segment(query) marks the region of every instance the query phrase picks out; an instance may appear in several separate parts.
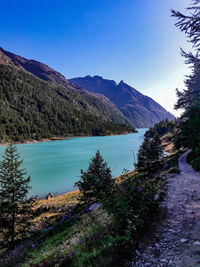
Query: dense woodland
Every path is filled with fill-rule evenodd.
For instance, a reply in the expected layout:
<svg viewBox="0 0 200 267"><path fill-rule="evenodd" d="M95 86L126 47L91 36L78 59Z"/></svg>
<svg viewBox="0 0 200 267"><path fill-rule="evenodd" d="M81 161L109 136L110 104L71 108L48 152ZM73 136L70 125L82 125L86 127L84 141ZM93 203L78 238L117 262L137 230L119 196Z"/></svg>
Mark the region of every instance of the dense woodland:
<svg viewBox="0 0 200 267"><path fill-rule="evenodd" d="M99 99L92 97L86 101L82 95L77 93L73 89L67 88L43 81L23 71L10 66L0 65L0 141L12 140L17 141L34 139L49 138L53 136L84 135L104 135L114 133L134 132L135 128L130 126L118 123L117 119Z"/></svg>

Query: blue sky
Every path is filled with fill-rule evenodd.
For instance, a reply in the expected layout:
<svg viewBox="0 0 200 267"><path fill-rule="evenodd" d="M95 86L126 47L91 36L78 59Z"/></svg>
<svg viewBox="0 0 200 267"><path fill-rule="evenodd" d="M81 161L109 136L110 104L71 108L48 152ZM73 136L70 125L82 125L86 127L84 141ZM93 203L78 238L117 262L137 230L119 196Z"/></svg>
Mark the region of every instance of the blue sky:
<svg viewBox="0 0 200 267"><path fill-rule="evenodd" d="M188 67L184 65L184 60L180 55L180 46L186 50L190 49L190 44L186 42L186 36L174 27L175 20L170 17L170 9L173 8L182 11L190 4L191 0L69 0L42 0L1 0L0 33L0 45L5 49L28 58L35 59L45 63L63 74L68 78L88 75L99 75L117 81L123 80L141 92L153 98L167 109L175 114L173 107L176 101L175 88L183 88L184 75L189 73Z"/></svg>

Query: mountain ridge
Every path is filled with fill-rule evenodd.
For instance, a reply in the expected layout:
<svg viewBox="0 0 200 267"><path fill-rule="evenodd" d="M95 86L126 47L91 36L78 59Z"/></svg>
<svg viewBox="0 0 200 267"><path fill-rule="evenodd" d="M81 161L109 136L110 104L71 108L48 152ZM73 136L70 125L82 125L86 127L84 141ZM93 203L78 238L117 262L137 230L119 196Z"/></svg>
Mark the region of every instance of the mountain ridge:
<svg viewBox="0 0 200 267"><path fill-rule="evenodd" d="M103 119L106 116L108 120L118 123L126 124L130 124L129 120L126 118L124 116L119 110L107 97L94 93L88 91L73 83L69 81L60 73L56 71L47 65L38 61L31 59L27 59L25 58L5 50L0 46L0 64L15 67L19 69L35 76L40 79L44 80L44 81L53 83L57 85L62 85L68 90L74 90L77 95L83 98L84 102L88 102L88 107L91 106L91 112L97 113L100 117L102 115Z"/></svg>
<svg viewBox="0 0 200 267"><path fill-rule="evenodd" d="M159 104L151 98L141 93L134 88L130 86L123 81L117 83L113 80L109 80L97 75L93 76L87 75L88 76L69 79L72 82L82 87L91 92L98 93L102 94L110 99L110 101L114 103L118 108L131 123L137 127L152 127L155 123L167 118L167 119L172 120L175 118L172 114L167 111Z"/></svg>
<svg viewBox="0 0 200 267"><path fill-rule="evenodd" d="M47 82L40 79L29 73L15 67L6 65L0 64L0 142L11 141L39 140L46 138L68 136L103 135L126 133L135 131L134 127L122 124L117 122L116 114L112 114L103 103L97 98L92 97L90 105L90 100L87 101L73 89Z"/></svg>

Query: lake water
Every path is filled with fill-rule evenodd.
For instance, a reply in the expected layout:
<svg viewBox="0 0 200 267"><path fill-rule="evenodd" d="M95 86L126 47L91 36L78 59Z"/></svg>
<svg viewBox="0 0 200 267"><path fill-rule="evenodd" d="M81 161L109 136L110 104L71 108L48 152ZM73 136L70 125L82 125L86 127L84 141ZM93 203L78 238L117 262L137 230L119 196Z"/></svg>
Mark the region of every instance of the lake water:
<svg viewBox="0 0 200 267"><path fill-rule="evenodd" d="M134 168L134 162L133 151L136 157L138 149L142 143L144 134L147 129L138 129L138 133L123 135L96 137L88 137L72 138L68 140L26 144L21 144L17 145L18 151L21 156L24 160L23 167L27 169L27 174L31 176L31 181L32 189L30 194L36 194L40 197L44 197L50 192L56 195L73 190L74 189L74 184L79 178L81 169L86 170L90 161L91 157L93 157L98 149L99 149L103 157L111 169L113 177L120 175L124 169L133 170ZM5 146L0 146L0 156L1 160L5 149Z"/></svg>

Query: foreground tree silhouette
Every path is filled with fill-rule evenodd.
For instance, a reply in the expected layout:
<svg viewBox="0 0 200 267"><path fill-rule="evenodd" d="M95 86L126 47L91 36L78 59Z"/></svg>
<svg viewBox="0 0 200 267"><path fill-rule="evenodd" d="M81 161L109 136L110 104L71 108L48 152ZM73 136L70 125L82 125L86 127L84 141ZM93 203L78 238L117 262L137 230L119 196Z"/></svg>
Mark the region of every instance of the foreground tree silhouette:
<svg viewBox="0 0 200 267"><path fill-rule="evenodd" d="M101 201L110 191L112 187L113 183L112 174L111 176L111 171L107 164L104 160L99 151L97 151L95 157L93 157L90 163L88 168L85 172L81 169L81 179L77 182L75 184L80 190L81 194L80 199L83 202L87 204L91 203L95 201Z"/></svg>
<svg viewBox="0 0 200 267"><path fill-rule="evenodd" d="M146 132L144 140L142 144L139 149L138 154L138 162L136 165L136 169L139 171L145 171L149 174L154 172L155 171L160 167L163 156L163 149L161 145L161 141L157 133L155 133L153 137L151 137L149 132Z"/></svg>
<svg viewBox="0 0 200 267"><path fill-rule="evenodd" d="M185 111L181 116L180 124L177 126L177 130L174 135L174 143L176 148L179 149L182 147L191 148L192 151L187 155L187 160L193 167L196 171L200 171L200 137L199 133L200 127L200 0L193 0L191 6L186 9L185 14L178 11L172 10L172 16L177 19L176 25L180 30L186 34L188 41L192 43L194 51L187 53L182 50L182 54L186 59L186 64L190 64L189 65L192 71L190 75L188 75L185 81L185 89L181 91L177 90L178 101L175 107L177 109L182 109Z"/></svg>
<svg viewBox="0 0 200 267"><path fill-rule="evenodd" d="M184 14L178 11L172 10L172 16L176 18L176 25L180 30L186 34L188 41L192 43L195 54L191 52L187 53L182 50L182 54L186 59L185 63L190 65L192 72L190 75L186 76L185 85L186 89L181 91L177 89L177 94L178 100L176 106L175 104L175 109L183 109L184 111L181 117L185 119L189 117L194 108L199 107L200 105L200 53L199 55L200 49L200 0L193 0L191 6L187 8Z"/></svg>
<svg viewBox="0 0 200 267"><path fill-rule="evenodd" d="M18 154L16 146L10 144L6 149L4 154L3 159L0 163L0 243L1 247L13 247L17 241L21 239L26 237L30 232L31 222L34 216L35 197L26 198L29 190L30 190L30 177L26 178L25 179L26 171L20 168L23 161Z"/></svg>

